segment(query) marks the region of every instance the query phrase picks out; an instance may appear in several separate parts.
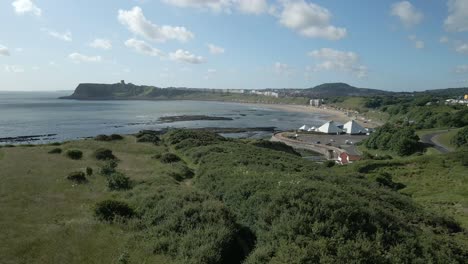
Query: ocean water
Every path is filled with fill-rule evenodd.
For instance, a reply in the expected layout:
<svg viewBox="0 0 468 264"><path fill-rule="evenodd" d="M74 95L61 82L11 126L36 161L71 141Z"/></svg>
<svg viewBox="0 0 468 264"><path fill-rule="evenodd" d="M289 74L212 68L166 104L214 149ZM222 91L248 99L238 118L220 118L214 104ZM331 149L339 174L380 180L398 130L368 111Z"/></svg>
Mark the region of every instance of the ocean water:
<svg viewBox="0 0 468 264"><path fill-rule="evenodd" d="M71 92L0 92L0 138L52 134L56 134L31 143L41 143L53 141L61 141L112 133L127 134L135 133L144 129L160 129L169 127L182 128L223 127L275 127L279 130L294 129L306 124L315 126L321 124L327 117L312 113L287 112L266 107L249 104L197 101L82 101L57 99L58 97L71 94ZM190 121L171 123L164 123L157 121L160 117L174 115L203 115L229 117L234 119L230 121ZM243 136L258 136L258 133L244 133ZM0 144L12 143L2 139Z"/></svg>

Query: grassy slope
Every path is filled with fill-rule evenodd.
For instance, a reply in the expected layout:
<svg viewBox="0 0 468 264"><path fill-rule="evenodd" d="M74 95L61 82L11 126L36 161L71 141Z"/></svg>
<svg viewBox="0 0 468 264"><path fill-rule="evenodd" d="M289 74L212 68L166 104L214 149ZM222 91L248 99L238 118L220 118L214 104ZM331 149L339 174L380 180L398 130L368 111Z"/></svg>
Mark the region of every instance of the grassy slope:
<svg viewBox="0 0 468 264"><path fill-rule="evenodd" d="M84 151L84 158L79 161L70 160L62 154L56 155L46 153L56 147L48 146L3 148L0 151L5 153L4 158L0 160L0 176L2 184L0 186L0 206L2 213L0 220L0 241L9 241L0 248L3 263L114 263L125 250L132 248L133 255L140 260L164 262L165 258L139 251L139 246L135 243L131 232L125 232L119 225L109 225L95 221L92 215L92 208L97 201L113 197L118 198L122 194L108 192L104 177L98 175L89 177L90 183L83 185L75 185L64 178L71 171L82 170L89 165L97 173L99 163L90 157L93 151L101 146L110 147L121 161L120 167L131 175L132 180L139 180L154 178L161 182L171 182L171 179L161 177L156 173L166 169L151 161L150 156L163 148L144 144L135 144L133 138L119 142L105 143L92 140L71 142L61 146L64 150L73 148Z"/></svg>
<svg viewBox="0 0 468 264"><path fill-rule="evenodd" d="M457 146L453 145L451 141L453 137L454 137L461 128L457 129L451 129L449 132L436 136L436 140L438 140L440 144L442 144L447 147L453 149L457 148L455 147Z"/></svg>
<svg viewBox="0 0 468 264"><path fill-rule="evenodd" d="M341 167L337 168L341 173L359 170L364 167L374 164L382 164L377 168L371 169L367 175L369 177L383 173L389 173L396 182L401 182L407 186L399 192L408 194L417 202L429 208L441 211L452 216L456 219L466 228L468 228L468 178L466 174L466 167L461 164L459 154L455 153L444 155L435 153L432 155L427 155L416 157L403 158L387 161L372 161L357 163L347 167Z"/></svg>
<svg viewBox="0 0 468 264"><path fill-rule="evenodd" d="M173 144L169 147L137 143L133 137L127 137L124 141L104 142L85 140L66 143L60 148L67 149L80 149L85 153L81 161L70 160L62 154L58 155L46 154L53 146L0 148L0 207L2 211L0 226L0 240L10 242L0 249L0 255L5 263L115 263L124 252L131 252L131 260L137 263L166 263L175 261L169 256L154 254L154 244L172 245L170 240L181 241L180 251L193 247L203 249L206 245L193 245L193 242L203 243L207 235L195 225L197 231L189 230L186 236L161 230L156 226L140 232L130 225L118 224L111 225L98 222L92 217L92 208L97 201L111 198L128 201L136 205L167 190L169 198L160 201L170 207L162 207L165 215L182 214L168 220L169 227L174 220L190 221L184 214L195 211L195 204L183 209L177 207L193 198L205 194L186 195L204 188L215 196L227 194L223 200L234 214L238 214L241 222L259 230L265 229L268 222L255 223L255 217L263 217L280 213L285 215L276 218L275 237L270 237L268 231L259 237L262 247L250 260L255 259L278 246L283 255L277 255L276 260L286 260L290 257L307 256L306 252L291 253L290 241L285 244L275 245L276 236L284 240L283 230L290 224L298 229L302 225L295 215L295 208L300 205L302 195L320 204L331 202L338 193L353 200L338 199L344 208L355 206L359 213L367 213L367 209L354 203L367 203L368 199L363 200L354 194L373 192L389 197L394 196L386 190L366 190L370 186L354 178L339 177L321 178L331 173L326 171L316 171L317 166L292 156L251 146L246 147L233 143L223 143L214 147L194 147L177 151ZM416 200L428 206L440 201L447 205L456 200L466 209L466 180L462 176L462 168L453 162L445 164L439 175L425 175L440 169L440 156L432 162L424 163L418 160L403 166L393 165L383 168L402 176L396 178L409 186L402 192L411 193ZM93 167L95 174L100 164L90 156L99 147L109 147L120 160L118 169L128 175L138 185L130 192L109 192L106 187L105 179L99 175L92 176L89 183L84 185L74 185L64 178L69 171L82 170L88 166ZM169 151L182 154L189 167L198 169L196 178L178 183L168 176L175 169L173 164L162 164L151 157ZM339 167L335 172L344 176L354 174L353 167ZM207 198L203 203L204 208L216 208L224 206ZM284 209L269 211L270 206L277 206L269 200L270 195L276 203L286 203ZM196 159L199 155L206 156L204 163L198 164ZM322 247L327 240L321 237L315 244ZM315 190L317 186L329 188L331 192ZM466 226L467 221L463 216L455 215ZM223 149L227 151L221 156L212 153ZM234 199L243 195L251 195L251 199ZM296 185L294 179L308 184ZM260 203L265 203L265 207L254 209ZM159 235L154 238L148 237L152 232ZM221 181L211 182L210 177ZM321 227L316 221L312 226ZM305 234L294 238L306 238ZM191 255L181 255L187 259Z"/></svg>

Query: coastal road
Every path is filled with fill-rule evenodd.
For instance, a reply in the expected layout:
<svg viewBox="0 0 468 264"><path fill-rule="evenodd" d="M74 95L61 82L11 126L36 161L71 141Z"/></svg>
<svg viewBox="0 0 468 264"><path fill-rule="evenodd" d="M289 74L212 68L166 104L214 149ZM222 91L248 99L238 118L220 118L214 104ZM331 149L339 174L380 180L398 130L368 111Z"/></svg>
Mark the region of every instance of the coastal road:
<svg viewBox="0 0 468 264"><path fill-rule="evenodd" d="M427 134L424 135L420 137L420 141L423 143L431 145L437 150L442 153L446 153L451 152L451 149L446 146L442 144L437 140L438 136L448 132L448 130L444 130L442 131L437 131Z"/></svg>

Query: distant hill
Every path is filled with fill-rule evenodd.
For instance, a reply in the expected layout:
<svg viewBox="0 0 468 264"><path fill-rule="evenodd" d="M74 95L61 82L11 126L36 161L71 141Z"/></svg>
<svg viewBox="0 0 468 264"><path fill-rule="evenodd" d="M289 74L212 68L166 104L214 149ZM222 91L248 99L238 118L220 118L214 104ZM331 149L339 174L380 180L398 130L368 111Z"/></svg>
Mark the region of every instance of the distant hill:
<svg viewBox="0 0 468 264"><path fill-rule="evenodd" d="M383 95L392 94L393 92L386 91L374 89L362 88L358 88L345 83L325 83L308 89L304 89L304 93L311 97L322 97L345 96L368 96Z"/></svg>
<svg viewBox="0 0 468 264"><path fill-rule="evenodd" d="M463 87L465 88L450 88L442 89L428 90L421 92L415 92L418 93L423 93L428 94L445 97L453 97L462 96L466 94L468 94L468 87Z"/></svg>

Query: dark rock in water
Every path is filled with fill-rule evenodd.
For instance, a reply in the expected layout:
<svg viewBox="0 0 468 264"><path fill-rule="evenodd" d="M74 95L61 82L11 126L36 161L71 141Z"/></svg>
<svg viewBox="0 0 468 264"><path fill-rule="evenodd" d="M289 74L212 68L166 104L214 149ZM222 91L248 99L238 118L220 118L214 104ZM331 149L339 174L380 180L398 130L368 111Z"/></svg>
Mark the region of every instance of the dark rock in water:
<svg viewBox="0 0 468 264"><path fill-rule="evenodd" d="M226 128L220 127L208 127L204 128L193 128L189 130L199 130L212 132L217 133L236 133L255 132L274 132L276 131L276 127L260 127L240 128L232 128L224 127Z"/></svg>
<svg viewBox="0 0 468 264"><path fill-rule="evenodd" d="M179 116L167 116L159 118L158 120L162 122L169 123L173 122L190 121L230 121L234 120L232 118L224 117L211 116L201 115L183 115Z"/></svg>
<svg viewBox="0 0 468 264"><path fill-rule="evenodd" d="M45 134L43 135L34 135L26 136L8 137L0 138L0 143L20 143L33 141L48 140L54 139L52 138L58 134Z"/></svg>

